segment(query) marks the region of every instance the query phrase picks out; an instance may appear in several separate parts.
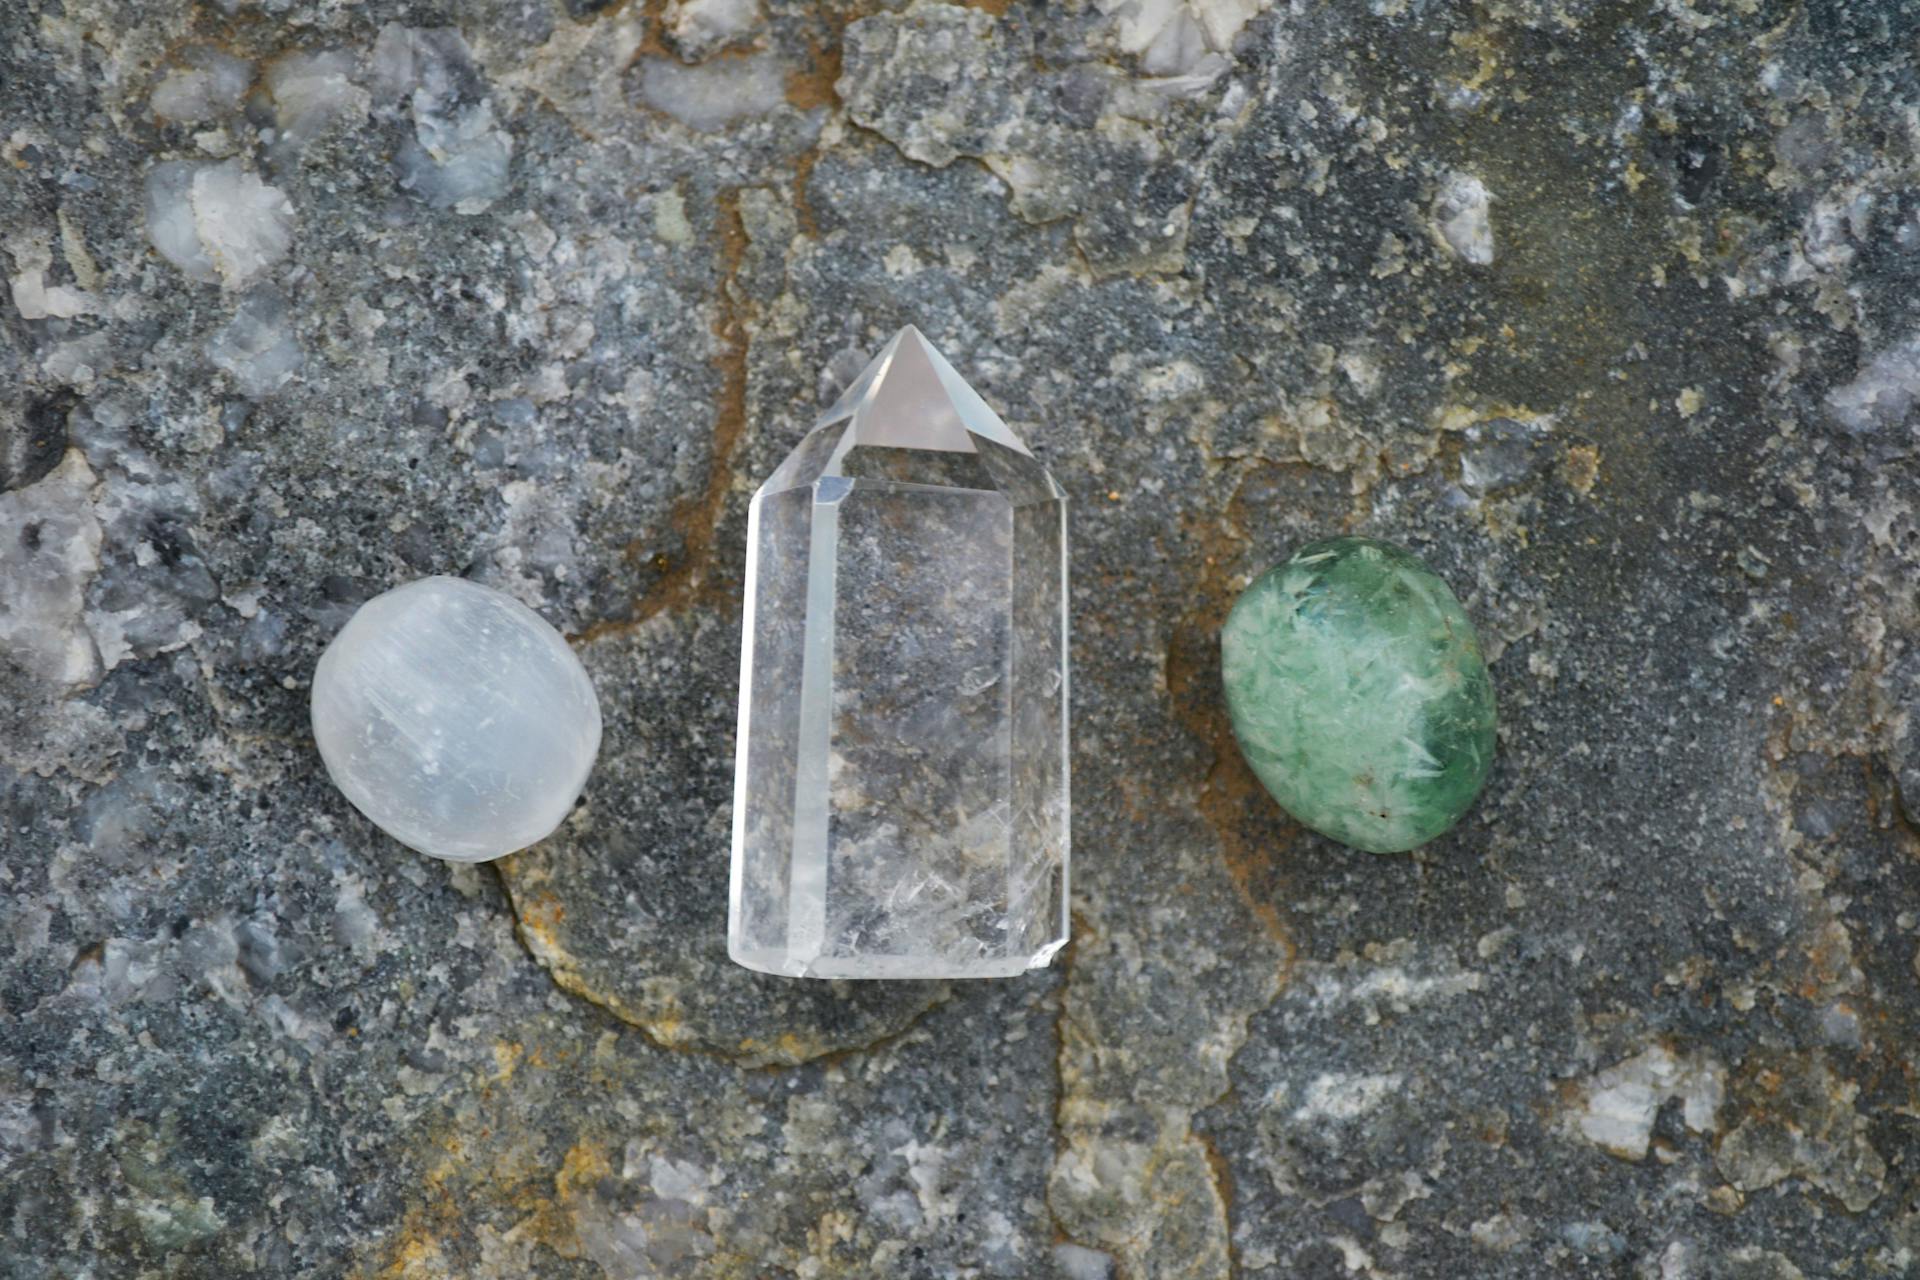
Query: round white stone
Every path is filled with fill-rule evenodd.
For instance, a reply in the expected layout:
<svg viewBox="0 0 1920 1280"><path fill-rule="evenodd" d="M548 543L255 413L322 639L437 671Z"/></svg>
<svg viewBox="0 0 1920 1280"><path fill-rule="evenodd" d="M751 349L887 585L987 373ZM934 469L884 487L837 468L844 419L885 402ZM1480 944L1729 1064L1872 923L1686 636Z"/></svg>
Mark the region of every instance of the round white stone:
<svg viewBox="0 0 1920 1280"><path fill-rule="evenodd" d="M461 579L437 575L399 587L363 604L324 652L314 674L311 705L315 739L331 778L356 808L401 843L438 858L469 862L495 859L540 841L562 822L581 792L597 754L603 728L597 699L587 673L562 636L534 611L501 593Z"/></svg>

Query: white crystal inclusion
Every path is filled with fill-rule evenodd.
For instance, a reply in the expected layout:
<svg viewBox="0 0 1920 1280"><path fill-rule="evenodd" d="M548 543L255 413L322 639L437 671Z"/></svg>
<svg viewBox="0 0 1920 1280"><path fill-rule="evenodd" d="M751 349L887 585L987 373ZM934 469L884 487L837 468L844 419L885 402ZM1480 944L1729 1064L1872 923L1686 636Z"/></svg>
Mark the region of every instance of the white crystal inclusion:
<svg viewBox="0 0 1920 1280"><path fill-rule="evenodd" d="M1069 814L1065 494L1026 446L915 328L901 330L762 486L751 502L728 942L735 961L765 973L824 978L1002 977L1045 965L1067 938Z"/></svg>

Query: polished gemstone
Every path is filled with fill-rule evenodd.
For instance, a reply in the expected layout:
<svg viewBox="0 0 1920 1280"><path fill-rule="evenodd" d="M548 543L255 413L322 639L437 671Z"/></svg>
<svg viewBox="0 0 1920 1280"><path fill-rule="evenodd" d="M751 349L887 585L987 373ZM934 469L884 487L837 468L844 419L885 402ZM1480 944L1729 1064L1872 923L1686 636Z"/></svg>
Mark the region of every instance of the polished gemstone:
<svg viewBox="0 0 1920 1280"><path fill-rule="evenodd" d="M1230 613L1222 633L1223 681L1235 733L1249 765L1278 802L1301 823L1356 848L1381 853L1409 850L1447 831L1467 811L1485 782L1494 751L1496 716L1492 684L1473 626L1446 584L1408 550L1374 540L1350 537L1310 543L1248 586Z"/></svg>
<svg viewBox="0 0 1920 1280"><path fill-rule="evenodd" d="M912 327L900 331L761 487L751 503L728 932L731 956L744 966L776 974L833 978L1001 977L1046 964L1067 938L1068 802L1065 495L1042 464L925 339Z"/></svg>
<svg viewBox="0 0 1920 1280"><path fill-rule="evenodd" d="M602 733L598 702L588 676L562 636L538 614L505 594L455 577L421 578L362 604L324 652L314 674L310 712L316 741L331 778L354 806L395 839L420 852L453 861L485 861L526 847L549 835L569 813L594 763Z"/></svg>

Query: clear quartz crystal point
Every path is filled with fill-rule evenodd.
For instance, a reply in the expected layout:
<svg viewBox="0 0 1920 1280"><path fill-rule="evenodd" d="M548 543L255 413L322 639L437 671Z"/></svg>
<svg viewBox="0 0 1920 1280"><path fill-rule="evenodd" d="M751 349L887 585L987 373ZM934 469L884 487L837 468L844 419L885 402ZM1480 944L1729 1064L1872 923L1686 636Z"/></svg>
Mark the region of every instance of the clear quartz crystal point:
<svg viewBox="0 0 1920 1280"><path fill-rule="evenodd" d="M902 328L756 493L750 511L728 941L733 960L765 973L826 978L1002 977L1045 965L1068 938L1069 785L1065 495L1041 463L915 328Z"/></svg>

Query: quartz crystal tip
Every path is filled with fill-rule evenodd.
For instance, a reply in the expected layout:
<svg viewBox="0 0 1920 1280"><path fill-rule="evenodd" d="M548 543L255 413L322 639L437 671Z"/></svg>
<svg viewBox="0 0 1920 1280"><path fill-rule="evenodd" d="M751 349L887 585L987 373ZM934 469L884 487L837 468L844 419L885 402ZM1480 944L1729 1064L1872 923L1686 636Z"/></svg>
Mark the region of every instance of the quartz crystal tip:
<svg viewBox="0 0 1920 1280"><path fill-rule="evenodd" d="M1045 965L1068 937L1069 810L1065 494L1032 452L915 327L897 333L757 491L750 509L729 917L729 954L748 968L791 976L838 978L1002 977Z"/></svg>

